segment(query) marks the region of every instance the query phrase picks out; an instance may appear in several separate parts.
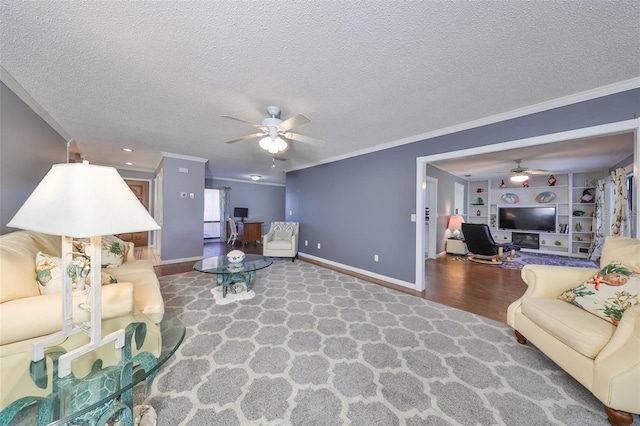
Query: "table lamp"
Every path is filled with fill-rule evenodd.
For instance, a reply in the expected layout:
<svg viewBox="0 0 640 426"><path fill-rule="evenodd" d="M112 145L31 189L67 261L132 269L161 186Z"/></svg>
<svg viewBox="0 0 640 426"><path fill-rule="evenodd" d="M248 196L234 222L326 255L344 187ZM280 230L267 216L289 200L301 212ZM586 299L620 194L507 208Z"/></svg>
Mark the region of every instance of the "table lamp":
<svg viewBox="0 0 640 426"><path fill-rule="evenodd" d="M71 361L109 342L115 342L116 349L124 346L124 332L123 328L102 338L101 319L101 236L161 229L124 181L115 168L93 165L84 162L76 163L55 164L35 189L7 226L54 235L62 236L61 254L63 275L62 298L62 328L61 332L34 343L32 347L32 361L44 359L44 347L69 336L86 330L90 337L89 343L59 357L59 378L71 373ZM73 319L72 281L66 270L72 259L73 238L90 238L90 244L84 251L91 261L90 323L82 323Z"/></svg>
<svg viewBox="0 0 640 426"><path fill-rule="evenodd" d="M462 226L462 223L464 223L464 219L462 216L458 215L454 215L449 218L448 224L448 228L453 231L453 236L455 239L459 239L460 234L460 230Z"/></svg>

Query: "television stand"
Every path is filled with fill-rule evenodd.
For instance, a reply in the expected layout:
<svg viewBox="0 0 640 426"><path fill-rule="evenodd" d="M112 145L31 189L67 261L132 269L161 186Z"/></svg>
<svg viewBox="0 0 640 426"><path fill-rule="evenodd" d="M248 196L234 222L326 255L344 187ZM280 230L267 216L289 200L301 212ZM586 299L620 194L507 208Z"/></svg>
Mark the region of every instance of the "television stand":
<svg viewBox="0 0 640 426"><path fill-rule="evenodd" d="M540 246L540 239L538 233L520 232L512 232L512 243L517 245L521 248L525 248L539 250Z"/></svg>

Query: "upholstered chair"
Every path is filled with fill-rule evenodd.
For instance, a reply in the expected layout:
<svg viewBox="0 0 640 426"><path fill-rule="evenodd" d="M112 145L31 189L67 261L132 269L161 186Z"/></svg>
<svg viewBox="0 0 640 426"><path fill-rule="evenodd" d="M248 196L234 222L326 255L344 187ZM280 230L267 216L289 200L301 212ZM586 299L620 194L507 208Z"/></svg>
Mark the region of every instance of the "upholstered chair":
<svg viewBox="0 0 640 426"><path fill-rule="evenodd" d="M638 293L634 286L627 290L623 283L635 281L634 275L640 274L640 239L607 236L604 241L599 268L585 268L528 264L522 270L521 277L528 287L522 297L508 307L507 322L515 331L518 342L524 344L529 341L592 393L604 406L611 425L630 425L633 421L632 413L640 414L640 304L634 305ZM604 298L600 302L585 297L596 297L599 285L603 290L610 287L612 291L601 293L616 294L616 299ZM603 317L599 312L605 313L606 309L597 308L599 302L604 308L610 305L622 318ZM624 279L620 278L620 267L614 272L607 272L613 261L624 265ZM566 291L574 288L583 294ZM597 275L600 271L607 271L605 276ZM580 299L577 305L569 302Z"/></svg>
<svg viewBox="0 0 640 426"><path fill-rule="evenodd" d="M263 255L270 257L290 257L293 262L298 252L298 238L299 222L272 222L268 233L263 236Z"/></svg>

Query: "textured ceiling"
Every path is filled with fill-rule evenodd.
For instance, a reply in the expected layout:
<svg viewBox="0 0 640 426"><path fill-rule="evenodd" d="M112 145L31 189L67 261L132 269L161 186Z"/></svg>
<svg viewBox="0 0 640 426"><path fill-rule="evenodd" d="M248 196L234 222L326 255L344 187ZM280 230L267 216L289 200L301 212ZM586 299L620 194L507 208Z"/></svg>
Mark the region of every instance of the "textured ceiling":
<svg viewBox="0 0 640 426"><path fill-rule="evenodd" d="M1 1L0 19L1 65L30 96L77 142L77 147L91 162L121 166L129 159L137 169L155 170L163 152L208 158L207 175L243 179L254 173L264 176L266 182L284 182L285 171L412 138L441 129L634 78L640 77L640 1L524 2L339 2L131 1ZM269 105L281 106L283 120L301 112L312 120L295 131L327 141L322 148L295 142L272 170L270 155L258 148L257 139L229 145L223 142L253 132L252 127L219 117L226 113L259 124ZM129 146L136 151L126 155L120 148Z"/></svg>

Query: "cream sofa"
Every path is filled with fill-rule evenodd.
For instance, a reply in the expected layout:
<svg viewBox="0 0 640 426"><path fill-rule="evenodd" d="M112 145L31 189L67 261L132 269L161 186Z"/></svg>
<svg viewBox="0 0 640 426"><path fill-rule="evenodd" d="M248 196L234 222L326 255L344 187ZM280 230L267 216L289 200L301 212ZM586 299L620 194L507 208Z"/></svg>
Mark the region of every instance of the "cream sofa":
<svg viewBox="0 0 640 426"><path fill-rule="evenodd" d="M298 253L298 242L299 222L272 222L268 233L263 236L263 255L271 257L290 257L294 261Z"/></svg>
<svg viewBox="0 0 640 426"><path fill-rule="evenodd" d="M563 291L578 285L592 277L599 269L536 265L525 265L521 275L528 287L524 295L508 307L507 323L515 330L518 341L524 345L528 339L541 351L589 390L603 403L611 424L630 424L634 421L631 413L640 413L640 304L625 311L617 327L610 323L578 307L557 298ZM599 265L604 266L616 260L623 263L635 272L640 272L640 240L620 237L606 237Z"/></svg>
<svg viewBox="0 0 640 426"><path fill-rule="evenodd" d="M24 359L29 360L32 343L61 330L62 324L62 298L60 293L42 295L36 279L35 258L39 251L55 256L61 256L61 237L26 231L17 231L0 236L0 382L0 409L12 401L17 395L34 396L45 394L48 390L39 389L32 384L24 365ZM104 269L119 282L101 286L102 295L103 333L107 334L141 318L147 323L147 335L142 350L159 355L161 347L160 329L158 325L163 318L164 306L158 279L150 262L135 259L133 244L129 243L125 260L119 267ZM81 362L74 362L72 372L77 376L87 374L91 364L96 359L101 358L107 364L118 361L109 354L114 352L110 349L86 355ZM89 340L84 332L72 336L60 345L72 347ZM88 313L77 309L77 304L88 301L86 296L77 296L73 300L75 318L88 319Z"/></svg>

